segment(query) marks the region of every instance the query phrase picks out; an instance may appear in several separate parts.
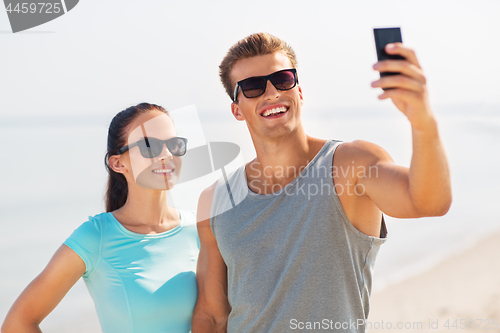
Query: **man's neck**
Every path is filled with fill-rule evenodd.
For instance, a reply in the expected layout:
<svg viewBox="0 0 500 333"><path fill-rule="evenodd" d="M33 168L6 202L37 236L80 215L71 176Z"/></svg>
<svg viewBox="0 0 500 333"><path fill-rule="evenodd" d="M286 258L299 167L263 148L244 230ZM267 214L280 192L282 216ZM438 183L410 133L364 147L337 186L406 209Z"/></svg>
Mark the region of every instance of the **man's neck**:
<svg viewBox="0 0 500 333"><path fill-rule="evenodd" d="M286 137L269 139L270 138L262 139L253 138L254 146L256 150L257 157L246 165L246 172L249 188L253 191L260 194L270 194L278 191L296 178L324 145L325 141L307 136L303 130L300 130Z"/></svg>

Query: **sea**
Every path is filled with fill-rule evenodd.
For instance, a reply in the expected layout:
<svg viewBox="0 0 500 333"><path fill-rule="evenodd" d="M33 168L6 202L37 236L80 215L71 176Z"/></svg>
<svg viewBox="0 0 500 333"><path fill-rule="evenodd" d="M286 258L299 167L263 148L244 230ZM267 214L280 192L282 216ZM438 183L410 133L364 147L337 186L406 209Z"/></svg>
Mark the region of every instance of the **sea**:
<svg viewBox="0 0 500 333"><path fill-rule="evenodd" d="M29 117L15 116L0 117L0 322L4 318L12 304L22 291L43 269L55 251L74 229L94 215L104 211L104 194L107 176L104 166L107 130L111 118L107 115ZM499 198L500 176L500 105L443 105L434 109L450 166L453 195L453 203L449 212L443 217L415 219L398 219L386 217L389 234L387 242L381 248L376 262L373 290L380 293L388 286L436 266L449 257L465 251L485 237L500 230ZM407 119L401 114L385 105L379 109L346 108L303 110L303 123L307 133L315 137L348 141L361 139L376 143L389 152L397 164L410 166L412 152L411 129ZM93 303L81 279L41 325L42 330L48 332L101 332ZM236 121L230 114L212 110L198 110L202 134L207 142L234 142L240 147L242 160L249 161L256 155L245 123ZM199 193L216 179L209 175L193 183L188 192L172 197L176 207L195 210Z"/></svg>

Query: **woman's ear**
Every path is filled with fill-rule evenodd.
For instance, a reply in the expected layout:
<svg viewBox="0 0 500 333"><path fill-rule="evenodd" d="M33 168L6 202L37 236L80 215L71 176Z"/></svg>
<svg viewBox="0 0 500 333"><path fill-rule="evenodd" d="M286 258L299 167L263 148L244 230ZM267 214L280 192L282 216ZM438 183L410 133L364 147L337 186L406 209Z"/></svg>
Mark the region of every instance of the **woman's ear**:
<svg viewBox="0 0 500 333"><path fill-rule="evenodd" d="M109 157L108 162L109 165L112 170L118 173L124 173L127 171L126 166L122 163L121 159L123 155L113 155Z"/></svg>

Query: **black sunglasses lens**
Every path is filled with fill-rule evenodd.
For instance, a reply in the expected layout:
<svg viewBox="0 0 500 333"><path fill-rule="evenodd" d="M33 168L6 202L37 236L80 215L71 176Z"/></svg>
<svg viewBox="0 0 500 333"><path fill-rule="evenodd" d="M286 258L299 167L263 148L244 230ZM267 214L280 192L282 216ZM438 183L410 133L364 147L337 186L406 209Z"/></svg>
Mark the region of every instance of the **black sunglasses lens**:
<svg viewBox="0 0 500 333"><path fill-rule="evenodd" d="M245 97L250 98L258 97L264 93L266 89L267 83L267 77L254 77L243 80L239 84L241 89ZM269 78L272 84L279 90L287 90L291 89L295 86L297 82L295 72L294 70L284 70L272 74Z"/></svg>
<svg viewBox="0 0 500 333"><path fill-rule="evenodd" d="M251 98L259 96L264 93L267 81L266 83L263 78L250 78L249 79L243 80L240 84L241 89L246 98Z"/></svg>
<svg viewBox="0 0 500 333"><path fill-rule="evenodd" d="M141 155L146 158L153 158L157 156L161 153L162 145L163 144L160 140L153 138L146 138L137 143L140 150Z"/></svg>
<svg viewBox="0 0 500 333"><path fill-rule="evenodd" d="M276 88L280 90L287 90L292 89L295 85L296 81L295 74L291 71L282 71L272 75L271 80L271 81Z"/></svg>
<svg viewBox="0 0 500 333"><path fill-rule="evenodd" d="M177 138L173 138L166 141L167 147L172 154L172 155L177 156L182 156L186 153L187 147L186 142L181 138L175 137Z"/></svg>
<svg viewBox="0 0 500 333"><path fill-rule="evenodd" d="M154 138L146 138L137 143L140 150L142 156L146 158L153 158L159 156L163 148L163 144L166 143L168 149L172 155L177 156L182 156L186 154L187 148L186 141L182 138L175 137L168 140L164 141Z"/></svg>

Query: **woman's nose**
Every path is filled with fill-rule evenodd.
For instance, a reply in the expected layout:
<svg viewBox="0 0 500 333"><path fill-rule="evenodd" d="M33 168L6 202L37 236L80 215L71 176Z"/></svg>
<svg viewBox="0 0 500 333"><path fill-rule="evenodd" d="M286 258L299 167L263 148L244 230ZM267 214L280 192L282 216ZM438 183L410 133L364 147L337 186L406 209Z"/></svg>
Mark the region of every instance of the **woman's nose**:
<svg viewBox="0 0 500 333"><path fill-rule="evenodd" d="M159 159L165 159L169 160L173 159L173 156L169 150L166 145L166 143L165 142L162 146L162 149L160 153L157 157Z"/></svg>

